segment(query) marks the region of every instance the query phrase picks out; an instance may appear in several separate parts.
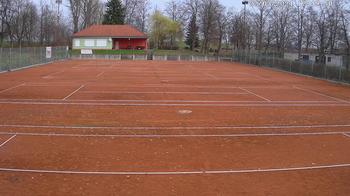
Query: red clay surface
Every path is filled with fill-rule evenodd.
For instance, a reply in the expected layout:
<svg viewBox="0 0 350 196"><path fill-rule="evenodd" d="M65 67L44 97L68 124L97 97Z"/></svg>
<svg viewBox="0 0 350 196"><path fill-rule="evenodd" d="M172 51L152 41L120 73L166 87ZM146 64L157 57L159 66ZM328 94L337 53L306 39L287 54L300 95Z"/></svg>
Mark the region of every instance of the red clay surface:
<svg viewBox="0 0 350 196"><path fill-rule="evenodd" d="M65 61L0 75L0 195L318 195L349 195L350 186L350 88L318 80L246 65L227 63L199 62L111 61Z"/></svg>

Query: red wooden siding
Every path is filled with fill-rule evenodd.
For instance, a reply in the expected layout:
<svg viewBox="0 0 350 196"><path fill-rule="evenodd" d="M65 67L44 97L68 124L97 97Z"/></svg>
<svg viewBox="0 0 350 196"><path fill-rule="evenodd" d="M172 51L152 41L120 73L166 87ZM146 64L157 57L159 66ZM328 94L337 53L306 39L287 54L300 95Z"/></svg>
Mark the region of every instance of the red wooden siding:
<svg viewBox="0 0 350 196"><path fill-rule="evenodd" d="M113 40L113 49L135 49L139 48L143 49L147 49L147 39L141 38L116 38L114 39ZM119 48L116 46L119 45ZM118 41L118 45L117 43Z"/></svg>

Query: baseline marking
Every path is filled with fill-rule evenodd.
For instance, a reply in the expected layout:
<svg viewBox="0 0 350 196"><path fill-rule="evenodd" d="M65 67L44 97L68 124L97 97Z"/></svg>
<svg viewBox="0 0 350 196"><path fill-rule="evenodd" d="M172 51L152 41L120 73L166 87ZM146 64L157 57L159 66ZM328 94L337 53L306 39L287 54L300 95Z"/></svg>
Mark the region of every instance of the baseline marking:
<svg viewBox="0 0 350 196"><path fill-rule="evenodd" d="M8 139L0 145L0 148L4 146L14 138L17 136L16 134L14 135Z"/></svg>
<svg viewBox="0 0 350 196"><path fill-rule="evenodd" d="M85 85L81 85L81 86L70 94L64 98L62 99L65 100L66 100L72 96L80 90L85 87Z"/></svg>
<svg viewBox="0 0 350 196"><path fill-rule="evenodd" d="M234 92L149 92L151 91L145 92L139 91L139 92L121 91L83 91L80 93L94 93L111 94L191 94L208 95L246 95L250 93Z"/></svg>
<svg viewBox="0 0 350 196"><path fill-rule="evenodd" d="M3 93L14 89L25 85L27 83L23 83L18 85L2 90L1 92L0 90L0 93Z"/></svg>
<svg viewBox="0 0 350 196"><path fill-rule="evenodd" d="M202 129L207 130L214 129L212 130L229 129L300 129L307 128L305 129L320 128L349 128L350 124L340 125L298 125L292 126L294 125L288 126L290 125L270 126L233 126L211 127L152 127L123 127L101 126L78 126L44 125L7 125L1 124L0 127L24 128L44 128L67 129L105 129L128 130L200 130Z"/></svg>
<svg viewBox="0 0 350 196"><path fill-rule="evenodd" d="M271 100L259 95L244 88L240 87L238 88L240 89L247 92L260 98L266 101L271 102L273 102Z"/></svg>
<svg viewBox="0 0 350 196"><path fill-rule="evenodd" d="M350 167L350 163L345 164L325 165L315 166L297 167L279 168L257 169L235 170L218 170L196 171L176 171L170 172L172 171L166 172L108 172L100 171L102 172L96 171L76 171L54 170L40 170L28 169L6 168L0 168L0 171L5 172L11 172L34 173L58 174L65 174L88 175L198 175L221 174L240 174L259 173L263 173L286 172L298 171L313 170L330 169L341 168L345 168Z"/></svg>
<svg viewBox="0 0 350 196"><path fill-rule="evenodd" d="M174 103L94 103L72 102L60 102L62 103L56 102L21 102L1 101L0 104L4 104L25 105L70 105L93 106L147 106L181 106L186 107L184 106L211 107L317 107L350 107L350 104L345 103L343 104L297 104L299 103L291 104L282 104L284 103L279 104L273 103L272 105L271 103L267 104L263 103L259 104L227 104L221 103L223 104L209 103L190 103L186 104ZM64 100L65 100L72 96L72 95L77 92L73 92L72 94L63 99Z"/></svg>
<svg viewBox="0 0 350 196"><path fill-rule="evenodd" d="M206 134L200 135L191 135L187 134L187 135L183 134L175 135L174 134L170 135L165 134L161 135L156 135L152 134L146 135L133 135L111 134L80 134L58 133L23 133L15 132L17 133L5 132L0 132L0 135L11 135L15 134L21 136L33 136L56 137L93 137L120 138L184 138L189 137L189 138L193 137L194 138L199 137L208 138L212 137L216 138L223 137L229 137L233 138L242 137L284 137L307 136L317 136L338 135L342 135L342 134L346 135L346 133L342 132L324 132L302 133L272 133L250 134L225 134L221 135L217 134L210 135Z"/></svg>
<svg viewBox="0 0 350 196"><path fill-rule="evenodd" d="M83 100L79 99L76 99L72 100L67 100L63 103L67 103L67 101L74 102L97 102L101 103L106 102L117 102L115 103L124 102L139 102L144 103L142 102L150 103L148 102L155 103L159 103L157 102L164 103L172 102L179 103L250 103L254 104L261 103L266 103L266 101L216 101L204 100L206 101L200 100L91 100L87 99ZM62 101L62 99L0 99L0 102L20 102L24 101L43 102ZM340 103L337 101L272 101L268 103L270 104L275 103L279 104L282 103L311 103ZM82 91L79 93L83 93L87 91Z"/></svg>
<svg viewBox="0 0 350 196"><path fill-rule="evenodd" d="M314 91L315 90L306 89L295 86L294 88L301 90L305 92L313 93L314 94L329 98L337 101L346 103L350 103L350 101L348 101L338 98L331 96L321 93Z"/></svg>

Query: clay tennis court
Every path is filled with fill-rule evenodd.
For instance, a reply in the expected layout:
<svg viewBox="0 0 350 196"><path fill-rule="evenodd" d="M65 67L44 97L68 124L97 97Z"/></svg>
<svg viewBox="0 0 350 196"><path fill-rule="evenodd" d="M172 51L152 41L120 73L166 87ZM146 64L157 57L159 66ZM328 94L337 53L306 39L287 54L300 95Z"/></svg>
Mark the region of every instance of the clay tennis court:
<svg viewBox="0 0 350 196"><path fill-rule="evenodd" d="M190 195L348 195L350 191L350 87L268 69L234 63L204 62L190 62L69 60L8 73L0 73L0 195Z"/></svg>

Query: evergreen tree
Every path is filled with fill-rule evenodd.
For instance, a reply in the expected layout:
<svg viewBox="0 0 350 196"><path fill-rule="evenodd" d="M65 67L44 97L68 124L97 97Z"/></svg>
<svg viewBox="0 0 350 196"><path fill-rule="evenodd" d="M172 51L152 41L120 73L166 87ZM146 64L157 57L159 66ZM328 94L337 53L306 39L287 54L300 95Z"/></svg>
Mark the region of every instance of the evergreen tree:
<svg viewBox="0 0 350 196"><path fill-rule="evenodd" d="M125 18L125 9L120 0L109 0L106 5L106 12L104 16L103 23L104 24L124 24Z"/></svg>
<svg viewBox="0 0 350 196"><path fill-rule="evenodd" d="M199 46L198 28L197 24L196 23L197 18L195 14L192 14L191 20L187 28L186 40L185 43L190 46L190 49L193 50L197 47Z"/></svg>

